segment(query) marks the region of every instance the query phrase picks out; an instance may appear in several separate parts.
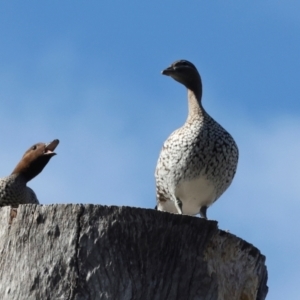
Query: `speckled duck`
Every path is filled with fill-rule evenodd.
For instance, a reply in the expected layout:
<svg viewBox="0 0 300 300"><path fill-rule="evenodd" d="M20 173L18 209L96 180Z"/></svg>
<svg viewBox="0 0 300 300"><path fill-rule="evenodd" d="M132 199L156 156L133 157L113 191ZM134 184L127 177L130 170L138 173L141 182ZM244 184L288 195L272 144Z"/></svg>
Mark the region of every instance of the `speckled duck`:
<svg viewBox="0 0 300 300"><path fill-rule="evenodd" d="M43 143L38 143L29 148L25 153L22 158L13 171L9 176L0 179L0 206L4 206L9 205L16 208L20 204L29 204L27 203L40 204L34 192L31 188L27 187L27 182L28 182L39 174L44 168L52 157L57 154L54 151L58 144L60 140L56 139L51 142L47 144Z"/></svg>
<svg viewBox="0 0 300 300"><path fill-rule="evenodd" d="M238 148L232 136L206 112L202 105L202 84L200 75L195 67L191 62L184 60L179 60L174 62L171 66L162 71L162 74L171 77L185 86L188 91L188 116L184 125L172 133L165 142L161 151L157 164L155 173L156 183L157 207L158 210L181 214L194 215L199 213L203 218L207 218L207 208L219 198L230 185L236 172L238 160Z"/></svg>

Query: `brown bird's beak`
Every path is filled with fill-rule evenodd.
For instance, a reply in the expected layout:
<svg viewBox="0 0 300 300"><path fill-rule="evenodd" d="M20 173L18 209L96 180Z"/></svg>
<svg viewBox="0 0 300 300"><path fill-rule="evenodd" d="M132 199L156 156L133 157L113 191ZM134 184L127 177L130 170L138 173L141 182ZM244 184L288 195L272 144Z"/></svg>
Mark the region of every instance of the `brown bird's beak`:
<svg viewBox="0 0 300 300"><path fill-rule="evenodd" d="M165 69L161 72L164 76L165 75L169 76L175 72L175 70L173 66L171 66Z"/></svg>
<svg viewBox="0 0 300 300"><path fill-rule="evenodd" d="M46 144L44 152L45 155L51 155L53 156L57 154L54 151L58 144L59 144L59 140L57 139L56 139L51 142L47 144Z"/></svg>

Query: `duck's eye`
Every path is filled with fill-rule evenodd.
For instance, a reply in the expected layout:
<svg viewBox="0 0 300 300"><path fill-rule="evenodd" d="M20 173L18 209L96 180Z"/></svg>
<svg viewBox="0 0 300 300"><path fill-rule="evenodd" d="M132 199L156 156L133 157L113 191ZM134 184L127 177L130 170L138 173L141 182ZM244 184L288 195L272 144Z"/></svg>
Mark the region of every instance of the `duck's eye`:
<svg viewBox="0 0 300 300"><path fill-rule="evenodd" d="M35 144L33 147L32 145L32 150L36 150L37 146Z"/></svg>

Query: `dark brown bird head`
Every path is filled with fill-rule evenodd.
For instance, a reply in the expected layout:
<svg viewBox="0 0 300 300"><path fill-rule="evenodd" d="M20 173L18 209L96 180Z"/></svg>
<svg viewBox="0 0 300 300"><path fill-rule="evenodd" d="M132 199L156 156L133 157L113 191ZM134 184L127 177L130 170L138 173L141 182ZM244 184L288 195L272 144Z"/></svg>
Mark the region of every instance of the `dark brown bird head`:
<svg viewBox="0 0 300 300"><path fill-rule="evenodd" d="M16 167L12 173L13 174L20 174L25 177L26 180L29 181L39 174L47 164L51 158L56 154L54 151L58 144L60 140L56 139L51 142L47 144L43 143L38 143L32 146L26 151L21 160Z"/></svg>
<svg viewBox="0 0 300 300"><path fill-rule="evenodd" d="M165 75L170 76L175 80L186 86L186 88L187 88L193 91L193 92L201 97L202 91L202 84L200 75L195 66L190 62L186 60L178 60L173 63L167 68L162 71L162 74Z"/></svg>

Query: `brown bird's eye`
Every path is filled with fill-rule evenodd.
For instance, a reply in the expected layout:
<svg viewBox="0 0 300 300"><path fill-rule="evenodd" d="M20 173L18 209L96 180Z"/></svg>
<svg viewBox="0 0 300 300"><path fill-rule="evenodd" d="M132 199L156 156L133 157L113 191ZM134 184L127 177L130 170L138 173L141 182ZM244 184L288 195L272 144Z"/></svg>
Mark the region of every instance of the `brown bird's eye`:
<svg viewBox="0 0 300 300"><path fill-rule="evenodd" d="M35 144L32 148L32 150L36 150L37 146Z"/></svg>

